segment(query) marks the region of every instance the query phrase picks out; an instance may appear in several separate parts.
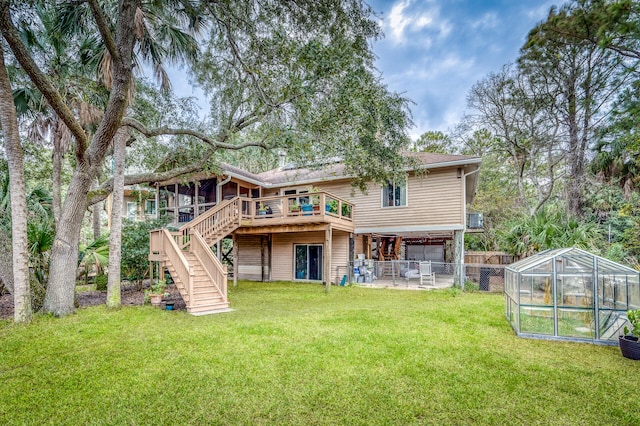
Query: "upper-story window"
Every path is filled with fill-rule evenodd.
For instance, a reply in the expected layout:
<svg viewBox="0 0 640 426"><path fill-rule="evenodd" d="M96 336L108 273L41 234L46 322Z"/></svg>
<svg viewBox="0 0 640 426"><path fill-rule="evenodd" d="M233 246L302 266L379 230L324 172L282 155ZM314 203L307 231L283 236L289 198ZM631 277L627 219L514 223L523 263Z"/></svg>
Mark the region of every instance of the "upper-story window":
<svg viewBox="0 0 640 426"><path fill-rule="evenodd" d="M390 180L383 188L382 195L382 206L385 207L407 206L407 184L406 180L404 180L391 182Z"/></svg>
<svg viewBox="0 0 640 426"><path fill-rule="evenodd" d="M156 201L154 200L146 200L145 205L145 214L148 215L155 215L156 213Z"/></svg>

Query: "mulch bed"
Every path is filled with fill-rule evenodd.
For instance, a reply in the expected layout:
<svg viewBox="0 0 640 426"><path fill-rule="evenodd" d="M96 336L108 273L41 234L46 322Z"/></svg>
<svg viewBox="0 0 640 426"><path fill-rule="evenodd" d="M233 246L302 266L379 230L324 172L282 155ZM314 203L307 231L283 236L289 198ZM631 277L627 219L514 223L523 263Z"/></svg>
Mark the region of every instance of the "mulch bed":
<svg viewBox="0 0 640 426"><path fill-rule="evenodd" d="M93 290L94 291L85 291L77 293L79 308L83 308L100 305L106 303L106 291L102 292ZM142 305L144 300L144 291L138 291L136 286L123 285L121 292L121 302L122 306ZM14 314L13 303L13 296L9 293L0 296L0 319L12 319ZM171 284L166 288L170 295L166 300L174 302L174 310L186 310L186 306L175 285Z"/></svg>

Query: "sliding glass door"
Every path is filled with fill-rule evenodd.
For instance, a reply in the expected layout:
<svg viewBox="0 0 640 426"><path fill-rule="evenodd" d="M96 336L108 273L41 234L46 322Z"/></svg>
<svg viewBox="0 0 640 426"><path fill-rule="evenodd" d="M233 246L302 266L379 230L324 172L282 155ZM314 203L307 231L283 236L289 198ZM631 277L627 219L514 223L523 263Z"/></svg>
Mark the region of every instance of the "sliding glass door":
<svg viewBox="0 0 640 426"><path fill-rule="evenodd" d="M300 280L322 280L322 267L323 263L322 258L322 245L294 245L294 255L295 275L295 279Z"/></svg>

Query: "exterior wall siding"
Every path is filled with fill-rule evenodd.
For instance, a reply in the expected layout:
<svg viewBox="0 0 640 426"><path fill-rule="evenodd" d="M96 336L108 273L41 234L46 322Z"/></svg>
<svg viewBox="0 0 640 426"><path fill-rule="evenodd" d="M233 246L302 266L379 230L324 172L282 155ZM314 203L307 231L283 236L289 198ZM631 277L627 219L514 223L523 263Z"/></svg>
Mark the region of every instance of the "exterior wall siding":
<svg viewBox="0 0 640 426"><path fill-rule="evenodd" d="M338 231L333 231L332 238L332 247L331 270L331 277L330 275L331 282L339 284L343 275L347 274L348 270L349 248L349 233Z"/></svg>
<svg viewBox="0 0 640 426"><path fill-rule="evenodd" d="M330 192L355 204L355 212L354 219L356 228L364 228L398 226L410 227L417 226L464 225L464 178L457 178L457 167L431 170L425 174L417 176L413 173L408 177L407 194L407 206L395 207L382 207L382 194L380 185L370 183L367 187L367 195L358 190L352 195L350 181L344 180L317 184L318 189Z"/></svg>
<svg viewBox="0 0 640 426"><path fill-rule="evenodd" d="M286 233L273 234L272 245L272 280L290 281L294 280L294 244L320 244L324 245L324 232ZM331 282L339 282L348 264L348 256L349 234L344 232L334 230L332 237L332 251L330 278ZM323 256L326 256L326 248L323 248Z"/></svg>
<svg viewBox="0 0 640 426"><path fill-rule="evenodd" d="M238 235L236 241L238 245L238 279L254 280L258 281L262 280L262 268L264 268L265 278L268 277L268 250L265 249L264 267L261 263L262 262L261 243L261 237L253 235Z"/></svg>

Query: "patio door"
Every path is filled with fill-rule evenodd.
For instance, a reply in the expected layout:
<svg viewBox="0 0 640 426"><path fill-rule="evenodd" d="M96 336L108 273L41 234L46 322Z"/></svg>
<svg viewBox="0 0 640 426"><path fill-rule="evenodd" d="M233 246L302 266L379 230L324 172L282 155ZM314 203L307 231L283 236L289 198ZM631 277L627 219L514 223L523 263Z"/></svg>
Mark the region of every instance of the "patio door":
<svg viewBox="0 0 640 426"><path fill-rule="evenodd" d="M322 270L323 260L322 256L323 246L319 244L300 245L296 244L294 247L294 256L295 278L297 280L322 280Z"/></svg>

